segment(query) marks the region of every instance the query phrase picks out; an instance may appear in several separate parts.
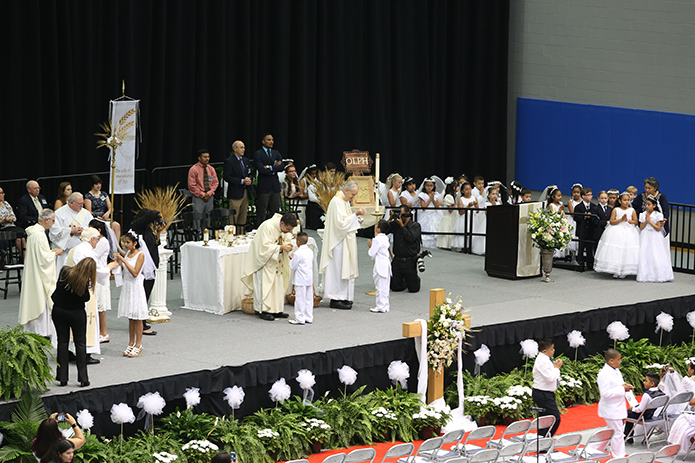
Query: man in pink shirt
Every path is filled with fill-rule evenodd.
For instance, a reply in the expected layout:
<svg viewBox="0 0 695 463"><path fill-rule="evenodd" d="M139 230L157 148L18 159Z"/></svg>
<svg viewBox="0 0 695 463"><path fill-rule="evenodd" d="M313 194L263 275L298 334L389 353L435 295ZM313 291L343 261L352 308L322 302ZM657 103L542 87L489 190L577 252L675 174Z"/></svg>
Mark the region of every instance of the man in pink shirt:
<svg viewBox="0 0 695 463"><path fill-rule="evenodd" d="M209 165L210 157L208 150L199 150L198 155L198 162L191 167L188 174L188 188L192 195L192 202L193 212L210 213L214 207L214 198L215 192L219 184L215 169ZM203 224L197 223L197 226L209 226L209 216L203 220Z"/></svg>

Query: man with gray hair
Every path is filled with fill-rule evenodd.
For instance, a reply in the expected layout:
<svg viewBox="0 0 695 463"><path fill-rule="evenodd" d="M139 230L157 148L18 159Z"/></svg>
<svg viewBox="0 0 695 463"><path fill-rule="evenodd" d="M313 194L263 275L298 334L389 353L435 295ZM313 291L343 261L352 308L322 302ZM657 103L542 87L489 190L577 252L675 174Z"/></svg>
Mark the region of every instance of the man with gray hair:
<svg viewBox="0 0 695 463"><path fill-rule="evenodd" d="M354 297L354 281L358 274L356 232L360 227L358 216L366 214L366 208L361 208L353 213L350 203L358 193L358 184L354 181L347 181L330 202L326 213L325 228L321 256L320 273L324 274L324 297L330 299L330 307L339 309L348 310L352 308Z"/></svg>
<svg viewBox="0 0 695 463"><path fill-rule="evenodd" d="M67 251L80 244L80 236L83 230L89 227L89 223L93 218L92 214L84 208L84 202L83 195L78 192L73 192L67 199L67 203L55 211L55 222L50 230L50 237L53 247L65 249ZM57 273L65 265L67 257L67 253L57 258Z"/></svg>
<svg viewBox="0 0 695 463"><path fill-rule="evenodd" d="M55 289L57 278L55 261L57 256L64 254L62 249L51 249L45 231L51 228L54 223L54 212L46 207L38 216L38 223L27 227L27 243L23 274L23 287L20 294L19 315L19 324L24 326L25 331L43 336L55 341L55 330L51 317L52 300L51 295Z"/></svg>
<svg viewBox="0 0 695 463"><path fill-rule="evenodd" d="M39 215L42 210L49 208L49 206L44 196L40 194L40 187L37 181L29 180L26 185L27 193L19 198L17 205L17 225L23 228L28 227L37 223Z"/></svg>

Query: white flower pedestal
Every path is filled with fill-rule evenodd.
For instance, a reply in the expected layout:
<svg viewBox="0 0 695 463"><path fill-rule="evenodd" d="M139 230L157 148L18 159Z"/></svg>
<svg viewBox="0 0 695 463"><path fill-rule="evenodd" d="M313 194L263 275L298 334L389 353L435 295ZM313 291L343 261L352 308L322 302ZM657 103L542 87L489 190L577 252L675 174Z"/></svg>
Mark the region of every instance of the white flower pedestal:
<svg viewBox="0 0 695 463"><path fill-rule="evenodd" d="M155 273L155 282L150 299L151 303L149 313L148 323L153 324L157 323L170 322L172 313L166 306L167 284L167 267L169 258L173 255L173 251L165 248L167 243L166 238L166 233L160 234L160 244L158 248L159 258L159 265Z"/></svg>

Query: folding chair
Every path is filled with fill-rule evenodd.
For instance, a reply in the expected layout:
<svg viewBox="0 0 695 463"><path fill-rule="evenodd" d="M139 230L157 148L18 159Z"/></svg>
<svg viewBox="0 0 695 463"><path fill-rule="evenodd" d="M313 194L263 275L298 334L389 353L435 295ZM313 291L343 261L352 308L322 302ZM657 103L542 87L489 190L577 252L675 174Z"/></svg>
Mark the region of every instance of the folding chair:
<svg viewBox="0 0 695 463"><path fill-rule="evenodd" d="M0 270L4 270L0 276L4 281L4 288L0 287L0 291L4 292L3 300L7 298L9 284L16 284L21 294L22 280L21 281L24 265L19 262L19 252L13 252L13 247L16 247L17 232L7 230L5 231L0 231L0 241L8 241L8 249L0 249Z"/></svg>
<svg viewBox="0 0 695 463"><path fill-rule="evenodd" d="M421 452L422 455L433 460L438 461L448 460L460 456L455 450L448 450L441 448L432 452L429 451ZM466 432L462 430L455 430L447 433L440 437L443 439L442 446L456 442L456 443L460 442Z"/></svg>
<svg viewBox="0 0 695 463"><path fill-rule="evenodd" d="M627 456L628 463L654 463L655 458L655 454L652 452L638 452Z"/></svg>
<svg viewBox="0 0 695 463"><path fill-rule="evenodd" d="M513 437L516 436L523 442L525 442L525 437L530 428L531 420L521 420L512 423L504 430L502 436L498 439L493 439L488 442L488 448L495 448L499 449L513 443Z"/></svg>
<svg viewBox="0 0 695 463"><path fill-rule="evenodd" d="M460 442L451 448L451 450L464 457L468 457L487 448L490 440L496 432L495 426L483 426L472 431L468 434L463 442ZM483 441L478 445L472 444L473 441Z"/></svg>
<svg viewBox="0 0 695 463"><path fill-rule="evenodd" d="M363 448L354 450L347 454L344 463L350 463L367 462L372 463L376 455L376 450L373 448Z"/></svg>
<svg viewBox="0 0 695 463"><path fill-rule="evenodd" d="M414 444L410 443L404 443L402 444L397 444L389 448L382 459L380 463L387 463L387 460L391 460L395 458L409 457L414 450Z"/></svg>
<svg viewBox="0 0 695 463"><path fill-rule="evenodd" d="M692 391L684 391L676 394L671 398L667 407L666 408L666 423L668 431L670 431L671 423L686 410L686 407L695 395Z"/></svg>
<svg viewBox="0 0 695 463"><path fill-rule="evenodd" d="M296 459L298 460L293 460L285 462L286 463L309 463L309 460L305 459Z"/></svg>
<svg viewBox="0 0 695 463"><path fill-rule="evenodd" d="M607 451L606 449L614 433L610 428L606 430L600 430L594 433L589 437L584 445L579 445L575 451L570 451L569 455L575 456L579 460L591 460L596 461L607 458L610 458L610 451Z"/></svg>
<svg viewBox="0 0 695 463"><path fill-rule="evenodd" d="M526 443L522 442L515 443L511 443L499 449L498 462L513 461L518 461L525 454L526 450Z"/></svg>
<svg viewBox="0 0 695 463"><path fill-rule="evenodd" d="M346 454L344 453L339 453L337 454L331 455L325 458L322 462L323 463L343 463L345 462Z"/></svg>
<svg viewBox="0 0 695 463"><path fill-rule="evenodd" d="M439 450L444 440L440 437L435 437L426 440L421 444L416 452L412 455L404 459L399 459L397 463L413 463L430 462L435 461L424 456L424 452L428 452L428 453Z"/></svg>
<svg viewBox="0 0 695 463"><path fill-rule="evenodd" d="M513 457L508 460L514 463L541 463L539 462L547 463L546 456L550 451L551 453L554 444L554 440L551 436L546 438L536 439L535 441L526 444L525 452L517 457Z"/></svg>
<svg viewBox="0 0 695 463"><path fill-rule="evenodd" d="M496 463L499 455L499 450L495 449L484 449L474 454L467 459L468 463ZM448 462L452 463L452 461Z"/></svg>
<svg viewBox="0 0 695 463"><path fill-rule="evenodd" d="M554 415L548 415L546 416L542 416L537 418L532 421L529 427L529 431L527 433L524 437L527 443L534 442L538 437L535 430L547 429L545 435L541 435L540 438L545 438L550 437L550 432L555 423L556 419ZM521 437L515 436L510 439L517 442L521 441Z"/></svg>
<svg viewBox="0 0 695 463"><path fill-rule="evenodd" d="M649 438L655 430L660 429L667 435L667 427L666 412L669 401L669 396L663 395L650 400L646 408L640 414L637 418L626 418L625 421L633 424L633 427L625 438L626 441L633 436L637 425L642 425L644 428L644 438L642 443L646 443L648 449L650 449ZM651 418L645 420L644 415L649 411L655 412L659 410L659 414L655 413Z"/></svg>
<svg viewBox="0 0 695 463"><path fill-rule="evenodd" d="M655 454L655 462L662 463L664 462L666 458L670 458L673 462L680 449L680 444L670 444L665 446L658 450Z"/></svg>
<svg viewBox="0 0 695 463"><path fill-rule="evenodd" d="M582 435L578 433L574 433L570 434L563 434L554 439L554 443L552 449L549 450L546 456L546 461L550 463L562 463L574 461L577 461L577 457L573 456L576 452L582 439ZM565 453L559 449L567 449Z"/></svg>
<svg viewBox="0 0 695 463"><path fill-rule="evenodd" d="M628 458L626 457L617 457L619 458L614 458L607 461L606 463L628 463Z"/></svg>

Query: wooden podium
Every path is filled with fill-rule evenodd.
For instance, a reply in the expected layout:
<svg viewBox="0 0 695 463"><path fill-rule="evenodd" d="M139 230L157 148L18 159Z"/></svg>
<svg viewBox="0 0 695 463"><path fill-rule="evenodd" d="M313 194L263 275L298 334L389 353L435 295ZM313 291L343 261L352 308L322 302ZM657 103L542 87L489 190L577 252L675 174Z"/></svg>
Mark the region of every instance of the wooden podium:
<svg viewBox="0 0 695 463"><path fill-rule="evenodd" d="M540 251L534 247L527 228L527 220L529 213L543 208L541 202L516 205L506 205L487 207L486 251L485 258L485 270L489 276L515 280L520 278L535 277L540 275Z"/></svg>

